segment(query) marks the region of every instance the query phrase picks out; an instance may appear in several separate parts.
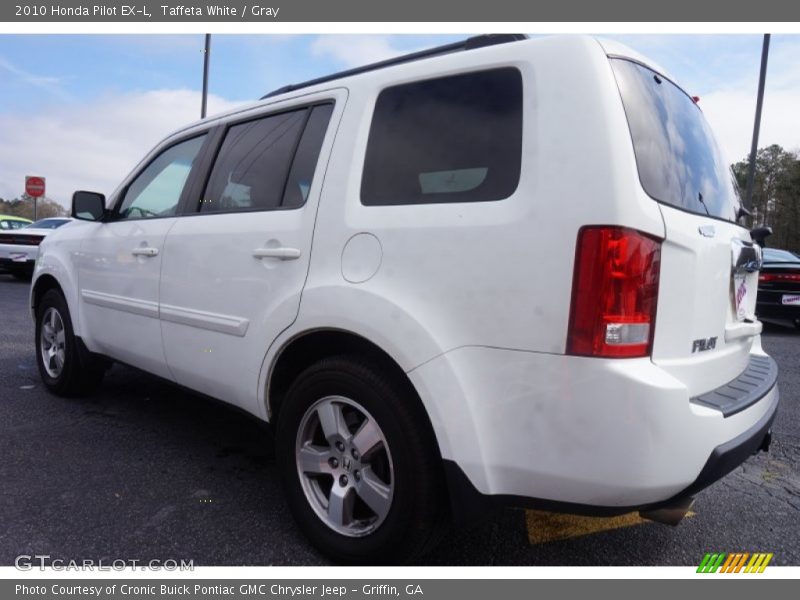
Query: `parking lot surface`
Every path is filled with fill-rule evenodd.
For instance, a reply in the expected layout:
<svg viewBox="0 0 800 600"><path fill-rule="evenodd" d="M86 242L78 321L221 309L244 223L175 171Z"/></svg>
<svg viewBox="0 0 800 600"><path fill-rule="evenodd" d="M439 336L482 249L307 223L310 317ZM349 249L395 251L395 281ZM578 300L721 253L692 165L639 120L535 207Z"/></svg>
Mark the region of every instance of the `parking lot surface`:
<svg viewBox="0 0 800 600"><path fill-rule="evenodd" d="M41 385L34 360L33 327L26 305L29 286L0 273L0 565L12 565L19 554L46 554L61 560L193 560L195 565L318 565L327 563L303 538L290 517L274 464L270 432L255 420L220 403L198 397L135 370L115 364L98 391L88 398L64 399L48 394ZM754 456L732 474L698 495L693 511L677 528L642 521L636 514L610 519L588 519L513 509L498 510L479 523L454 529L436 550L419 562L434 565L697 565L706 552L773 552L773 565L800 565L800 331L767 325L762 344L779 364L782 403L773 429L774 439L770 453Z"/></svg>

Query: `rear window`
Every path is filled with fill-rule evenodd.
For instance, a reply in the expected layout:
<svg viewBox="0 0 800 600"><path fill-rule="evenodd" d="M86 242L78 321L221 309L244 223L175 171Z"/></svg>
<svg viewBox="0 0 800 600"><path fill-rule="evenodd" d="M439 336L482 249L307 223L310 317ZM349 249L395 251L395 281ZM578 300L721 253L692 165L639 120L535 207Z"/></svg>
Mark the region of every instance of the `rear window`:
<svg viewBox="0 0 800 600"><path fill-rule="evenodd" d="M391 205L493 201L509 197L517 189L520 173L522 137L522 77L516 68L501 68L426 80L387 88L378 95L368 141L360 199L364 205Z"/></svg>
<svg viewBox="0 0 800 600"><path fill-rule="evenodd" d="M791 263L796 263L800 262L800 257L791 252L785 250L764 248L763 253L763 261L766 263L778 263L782 262Z"/></svg>
<svg viewBox="0 0 800 600"><path fill-rule="evenodd" d="M691 212L736 222L740 200L730 167L720 152L709 126L697 104L682 90L666 78L639 64L625 59L610 59L620 91L632 138L641 183L645 191L657 201Z"/></svg>
<svg viewBox="0 0 800 600"><path fill-rule="evenodd" d="M55 229L62 226L68 222L70 222L66 219L42 219L25 226L34 229Z"/></svg>

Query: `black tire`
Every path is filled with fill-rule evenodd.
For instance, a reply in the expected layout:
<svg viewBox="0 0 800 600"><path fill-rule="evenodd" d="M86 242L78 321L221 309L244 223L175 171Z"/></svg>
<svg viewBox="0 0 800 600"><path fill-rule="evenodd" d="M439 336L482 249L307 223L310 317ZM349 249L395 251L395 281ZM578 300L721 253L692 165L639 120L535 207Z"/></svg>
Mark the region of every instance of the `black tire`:
<svg viewBox="0 0 800 600"><path fill-rule="evenodd" d="M62 396L76 396L88 393L95 389L102 379L110 363L101 356L89 352L74 334L68 307L63 295L57 290L51 289L45 293L36 308L35 340L37 365L43 382L49 391ZM49 309L54 309L60 317L63 324L64 339L63 344L64 356L63 365L56 376L52 376L45 367L42 351L42 337L43 321Z"/></svg>
<svg viewBox="0 0 800 600"><path fill-rule="evenodd" d="M441 461L430 426L417 399L409 397L409 389L372 362L356 357L341 356L324 359L303 371L289 389L280 407L276 437L278 464L287 493L289 506L302 531L317 548L336 562L355 564L388 564L409 562L428 551L439 538L446 521L444 483ZM381 429L392 457L394 490L388 513L376 529L360 537L350 537L334 530L313 509L301 483L296 460L296 445L303 416L318 400L331 396L341 396L355 401L365 409Z"/></svg>

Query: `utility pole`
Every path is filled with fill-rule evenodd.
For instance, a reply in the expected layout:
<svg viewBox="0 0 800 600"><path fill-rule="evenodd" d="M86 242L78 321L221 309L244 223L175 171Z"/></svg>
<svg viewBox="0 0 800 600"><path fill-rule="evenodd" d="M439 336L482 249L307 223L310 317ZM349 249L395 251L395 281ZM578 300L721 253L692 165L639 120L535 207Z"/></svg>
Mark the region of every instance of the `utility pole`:
<svg viewBox="0 0 800 600"><path fill-rule="evenodd" d="M745 207L752 212L752 197L754 184L755 168L762 109L769 48L770 38L770 34L765 34L763 40L760 71L754 127L750 154L746 194L745 201Z"/></svg>
<svg viewBox="0 0 800 600"><path fill-rule="evenodd" d="M206 118L207 106L208 84L209 68L210 54L211 34L205 34L204 58L203 75L202 100L201 107L201 119Z"/></svg>

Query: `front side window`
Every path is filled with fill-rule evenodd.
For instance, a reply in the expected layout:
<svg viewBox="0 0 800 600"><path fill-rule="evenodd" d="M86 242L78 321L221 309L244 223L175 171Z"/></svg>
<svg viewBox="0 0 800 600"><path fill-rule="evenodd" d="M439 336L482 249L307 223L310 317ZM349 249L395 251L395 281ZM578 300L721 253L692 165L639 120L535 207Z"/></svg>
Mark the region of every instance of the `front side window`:
<svg viewBox="0 0 800 600"><path fill-rule="evenodd" d="M129 186L118 211L118 219L136 219L172 216L176 214L179 201L192 167L205 140L205 134L177 144L164 151L145 168Z"/></svg>
<svg viewBox="0 0 800 600"><path fill-rule="evenodd" d="M383 90L377 99L368 141L361 191L361 200L364 205L393 205L493 201L509 197L516 190L520 175L522 143L522 76L516 68L507 67L403 84Z"/></svg>

